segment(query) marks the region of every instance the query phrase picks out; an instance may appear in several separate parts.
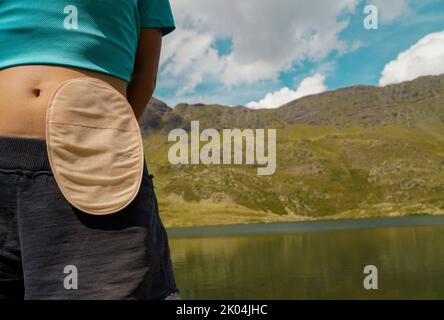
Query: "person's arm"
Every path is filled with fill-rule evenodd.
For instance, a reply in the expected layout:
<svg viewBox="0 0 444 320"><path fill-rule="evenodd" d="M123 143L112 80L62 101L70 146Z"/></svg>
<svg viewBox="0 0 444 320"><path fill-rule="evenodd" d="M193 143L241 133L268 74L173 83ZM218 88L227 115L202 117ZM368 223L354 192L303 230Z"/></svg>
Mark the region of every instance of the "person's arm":
<svg viewBox="0 0 444 320"><path fill-rule="evenodd" d="M152 96L156 86L157 75L159 64L162 40L162 29L142 29L140 35L133 73L131 82L129 83L127 93L127 98L134 111L136 118L139 120Z"/></svg>

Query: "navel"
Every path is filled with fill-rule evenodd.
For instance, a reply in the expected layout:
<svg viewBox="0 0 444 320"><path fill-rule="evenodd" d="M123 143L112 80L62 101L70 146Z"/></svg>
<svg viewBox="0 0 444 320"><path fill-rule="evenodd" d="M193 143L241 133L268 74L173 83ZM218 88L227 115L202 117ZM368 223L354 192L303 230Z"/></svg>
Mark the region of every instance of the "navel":
<svg viewBox="0 0 444 320"><path fill-rule="evenodd" d="M35 97L39 97L41 93L41 90L37 88L35 89L33 89L32 92Z"/></svg>

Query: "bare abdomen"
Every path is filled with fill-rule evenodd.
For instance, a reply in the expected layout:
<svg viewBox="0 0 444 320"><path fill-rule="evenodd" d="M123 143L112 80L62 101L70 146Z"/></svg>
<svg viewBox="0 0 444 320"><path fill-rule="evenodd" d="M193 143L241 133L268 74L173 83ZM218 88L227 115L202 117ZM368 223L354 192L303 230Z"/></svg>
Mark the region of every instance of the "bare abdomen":
<svg viewBox="0 0 444 320"><path fill-rule="evenodd" d="M38 65L31 65L29 66L18 66L0 70L0 135L45 138L45 122L47 105L55 89L63 82L70 79L81 77L92 77L100 79L111 85L126 97L127 82L123 80L101 73L76 68L56 66Z"/></svg>

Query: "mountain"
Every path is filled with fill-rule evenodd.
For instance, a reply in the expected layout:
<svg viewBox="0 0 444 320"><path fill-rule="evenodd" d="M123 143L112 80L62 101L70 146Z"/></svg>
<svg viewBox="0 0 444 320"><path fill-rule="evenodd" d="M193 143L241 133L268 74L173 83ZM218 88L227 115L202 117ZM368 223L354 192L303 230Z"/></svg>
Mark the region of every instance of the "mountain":
<svg viewBox="0 0 444 320"><path fill-rule="evenodd" d="M203 105L180 104L172 108L153 97L140 121L150 170L154 173L161 211L167 226L183 226L215 224L350 218L420 214L444 214L444 75L419 78L412 81L385 87L357 86L305 97L272 110L253 110L241 106ZM191 120L200 120L200 128L277 128L277 172L271 176L257 176L257 166L239 165L190 165L172 166L167 158L169 148L173 143L167 141L167 133L174 128L189 129Z"/></svg>
<svg viewBox="0 0 444 320"><path fill-rule="evenodd" d="M141 130L144 134L148 134L154 131L162 128L161 125L162 125L164 116L172 111L172 110L168 105L161 101L153 97L150 101L139 122Z"/></svg>
<svg viewBox="0 0 444 320"><path fill-rule="evenodd" d="M182 127L187 128L191 120L199 119L203 126L219 129L229 127L249 127L258 128L272 125L281 126L289 124L325 125L341 128L353 126L371 127L397 124L407 127L412 127L426 119L437 118L444 124L444 110L442 105L444 88L444 76L430 76L419 78L415 80L385 87L363 86L357 86L305 97L291 102L277 109L267 110L262 109L254 110L241 106L231 107L220 105L208 105L200 104L190 105L185 103L179 104L174 108L170 108L164 103L154 98L149 104L142 118L142 123L148 124L142 127L146 132L161 128L166 132L173 128Z"/></svg>
<svg viewBox="0 0 444 320"><path fill-rule="evenodd" d="M358 86L325 93L315 96L306 97L289 103L279 108L280 117L291 123L318 125L328 125L338 127L348 127L353 126L372 127L396 124L406 127L413 127L423 120L438 117L441 123L444 123L443 93L444 89L444 75L434 77L423 77L413 81L387 86L382 88L369 86Z"/></svg>

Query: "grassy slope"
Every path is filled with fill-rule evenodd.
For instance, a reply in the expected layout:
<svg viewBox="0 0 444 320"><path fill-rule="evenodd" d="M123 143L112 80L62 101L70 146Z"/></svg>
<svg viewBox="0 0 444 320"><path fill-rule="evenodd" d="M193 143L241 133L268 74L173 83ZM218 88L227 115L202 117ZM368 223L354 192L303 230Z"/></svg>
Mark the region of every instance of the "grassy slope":
<svg viewBox="0 0 444 320"><path fill-rule="evenodd" d="M158 133L150 135L144 142L151 171L157 176L155 180L162 216L167 226L184 226L320 219L353 218L415 214L444 214L444 128L440 122L432 119L413 128L397 125L392 125L366 128L358 127L340 128L316 125L286 125L278 130L278 167L275 175L266 177L256 176L256 168L249 166L208 166L200 165L179 167L170 165L167 160L169 144L165 134Z"/></svg>

